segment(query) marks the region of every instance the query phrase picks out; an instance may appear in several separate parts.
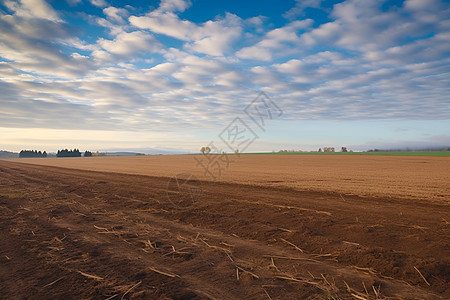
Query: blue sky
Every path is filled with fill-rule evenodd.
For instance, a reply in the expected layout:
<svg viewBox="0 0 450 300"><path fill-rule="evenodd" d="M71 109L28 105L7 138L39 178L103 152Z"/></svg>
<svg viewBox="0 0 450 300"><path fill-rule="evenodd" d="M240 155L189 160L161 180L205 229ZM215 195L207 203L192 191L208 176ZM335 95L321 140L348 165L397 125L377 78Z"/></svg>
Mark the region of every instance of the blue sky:
<svg viewBox="0 0 450 300"><path fill-rule="evenodd" d="M91 0L0 0L0 149L17 151L27 148L55 151L59 148L74 147L89 150L177 151L194 152L211 141L226 152L229 145L219 136L237 116L258 136L244 151L270 151L282 149L313 150L326 146L347 146L354 149L449 146L450 139L450 2L435 0L412 0L400 1L358 0L335 1L319 0L254 1L176 0L147 1ZM262 92L283 112L266 120L264 128L258 127L243 110Z"/></svg>

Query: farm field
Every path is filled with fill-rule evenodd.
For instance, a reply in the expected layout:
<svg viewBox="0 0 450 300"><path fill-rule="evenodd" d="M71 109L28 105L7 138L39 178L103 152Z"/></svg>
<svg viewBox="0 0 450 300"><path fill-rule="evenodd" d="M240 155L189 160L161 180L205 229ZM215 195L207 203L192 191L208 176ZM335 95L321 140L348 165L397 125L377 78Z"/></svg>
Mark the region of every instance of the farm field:
<svg viewBox="0 0 450 300"><path fill-rule="evenodd" d="M193 155L175 156L111 157L48 159L0 159L0 293L10 299L78 298L83 299L446 299L450 292L450 208L450 159L443 157L343 156L303 155L254 155L230 156L233 160L214 182L198 164L202 157ZM169 178L178 173L194 174L183 186L185 177L179 176L180 189Z"/></svg>
<svg viewBox="0 0 450 300"><path fill-rule="evenodd" d="M446 157L432 157L410 156L400 157L396 156L310 155L270 155L237 155L218 156L220 162L209 167L210 174L201 166L207 164L206 159L199 155L132 156L122 157L59 158L36 159L34 158L8 159L12 161L59 167L96 171L155 176L171 177L179 173L189 173L201 180L214 180L223 182L285 188L291 188L301 191L307 190L342 193L363 196L409 198L428 201L450 201L450 159Z"/></svg>

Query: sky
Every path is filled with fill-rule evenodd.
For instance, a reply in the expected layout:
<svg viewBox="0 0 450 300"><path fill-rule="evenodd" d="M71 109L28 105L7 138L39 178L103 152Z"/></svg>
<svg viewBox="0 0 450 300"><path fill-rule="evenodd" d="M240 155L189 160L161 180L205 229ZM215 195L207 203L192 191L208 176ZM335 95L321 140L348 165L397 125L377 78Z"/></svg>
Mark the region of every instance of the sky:
<svg viewBox="0 0 450 300"><path fill-rule="evenodd" d="M281 149L316 150L321 146L346 147L359 151L376 148L437 147L450 146L450 2L435 0L351 0L341 1L319 0L262 0L258 1L178 0L144 1L132 0L0 0L0 150L36 149L51 152L64 148L98 151L132 151L150 153L198 152L200 147L210 145L218 151L232 152L236 148L242 152L277 151Z"/></svg>

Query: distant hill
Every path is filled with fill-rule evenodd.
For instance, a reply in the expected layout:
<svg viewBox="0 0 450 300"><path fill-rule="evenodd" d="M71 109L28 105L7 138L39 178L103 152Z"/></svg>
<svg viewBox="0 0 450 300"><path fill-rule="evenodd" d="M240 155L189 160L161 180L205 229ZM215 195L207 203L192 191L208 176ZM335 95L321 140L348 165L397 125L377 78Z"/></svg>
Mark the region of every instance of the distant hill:
<svg viewBox="0 0 450 300"><path fill-rule="evenodd" d="M136 155L143 154L147 155L174 154L187 154L191 153L190 151L186 150L182 150L175 148L148 148L141 147L143 148L127 148L123 149L119 148L115 148L105 149L99 150L100 152L109 156L110 155Z"/></svg>
<svg viewBox="0 0 450 300"><path fill-rule="evenodd" d="M0 158L17 158L19 157L19 153L12 152L0 150Z"/></svg>
<svg viewBox="0 0 450 300"><path fill-rule="evenodd" d="M133 152L104 152L106 153L101 153L104 154L106 156L130 156L143 155L145 154Z"/></svg>
<svg viewBox="0 0 450 300"><path fill-rule="evenodd" d="M440 147L424 147L418 148L420 147L414 148L409 148L389 149L373 149L366 151L369 152L422 152L426 151L430 152L449 151L450 147L450 146L444 146Z"/></svg>

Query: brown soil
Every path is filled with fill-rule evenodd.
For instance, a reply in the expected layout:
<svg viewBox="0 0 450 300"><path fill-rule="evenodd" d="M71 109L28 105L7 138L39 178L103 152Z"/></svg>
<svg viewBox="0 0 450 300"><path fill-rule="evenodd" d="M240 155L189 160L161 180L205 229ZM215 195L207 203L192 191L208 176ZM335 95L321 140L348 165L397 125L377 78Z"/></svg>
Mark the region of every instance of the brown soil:
<svg viewBox="0 0 450 300"><path fill-rule="evenodd" d="M450 293L449 200L448 186L432 180L437 175L422 170L433 170L444 177L449 175L439 170L448 168L448 160L435 160L428 158L400 158L399 168L410 171L402 176L394 176L388 180L394 188L381 186L376 190L376 176L383 184L392 170L392 161L383 164L369 157L353 161L359 167L372 164L372 169L360 169L369 174L361 182L360 173L350 173L350 167L338 169L341 158L331 159L325 165L315 164L320 175L333 170L327 178L336 185L332 188L326 180L321 187L304 184L290 186L285 180L292 172L282 156L278 167L274 164L273 186L268 182L271 169L249 168L255 157L224 172L223 179L235 176L228 182L197 181L190 178L190 186L202 188L202 193L192 194L190 189L181 191L195 197L192 205L180 205L183 209L174 208L174 198L165 191L173 189L166 172L177 173L177 167L154 168L152 173L162 177L112 173L118 169L99 172L24 164L0 159L0 296L9 299L68 299L378 299L445 299ZM341 174L346 174L353 184L339 186ZM237 179L253 172L254 177L240 185ZM314 168L304 160L302 165L307 174ZM58 161L78 163L78 169L86 159ZM90 163L99 168L101 159L94 160ZM294 175L292 181L301 180L304 175ZM236 172L243 165L247 166L243 173ZM57 160L30 160L45 163ZM180 172L187 170L182 164ZM104 168L112 168L106 162Z"/></svg>
<svg viewBox="0 0 450 300"><path fill-rule="evenodd" d="M115 157L24 159L11 159L11 161L96 171L112 172L141 175L171 177L178 173L190 173L204 180L214 180L242 184L276 187L285 187L301 190L330 192L330 191L361 196L390 197L441 202L445 201L450 204L450 157L368 156L302 155L229 155L222 158L217 164L211 163L208 169L212 173L208 174L198 161L207 166L206 159L199 155L173 155L169 156Z"/></svg>

